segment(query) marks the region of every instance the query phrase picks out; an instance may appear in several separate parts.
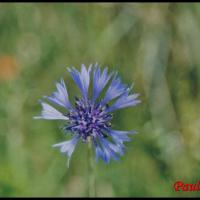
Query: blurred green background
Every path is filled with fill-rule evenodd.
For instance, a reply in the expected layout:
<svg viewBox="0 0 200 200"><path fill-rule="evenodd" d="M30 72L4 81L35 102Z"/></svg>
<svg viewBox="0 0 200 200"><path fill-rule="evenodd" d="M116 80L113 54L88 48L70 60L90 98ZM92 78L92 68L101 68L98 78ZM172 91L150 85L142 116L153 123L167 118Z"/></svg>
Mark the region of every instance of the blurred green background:
<svg viewBox="0 0 200 200"><path fill-rule="evenodd" d="M100 161L96 167L97 174L96 181L97 196L101 197L160 196L200 196L200 192L174 192L173 185L175 181L181 180L185 183L196 183L200 178L200 54L200 4L140 3L126 3L122 4L112 3L75 3L37 3L8 3L0 3L0 196L79 196L86 197L88 193L88 168L87 149L84 144L79 143L71 159L71 167L67 169L65 156L50 146L65 139L64 135L60 128L62 124L56 121L33 120L32 117L39 114L41 110L38 100L44 95L48 95L55 90L55 82L62 77L66 80L71 99L77 94L78 90L66 70L66 66L75 66L79 68L82 63L88 64L97 62L103 66L109 66L110 70L118 70L124 82L130 83L134 82L134 91L140 93L141 104L136 107L117 111L114 116L113 127L117 129L126 130L136 129L140 134L131 136L133 140L127 144L127 150L125 156L118 162L112 162L109 166Z"/></svg>

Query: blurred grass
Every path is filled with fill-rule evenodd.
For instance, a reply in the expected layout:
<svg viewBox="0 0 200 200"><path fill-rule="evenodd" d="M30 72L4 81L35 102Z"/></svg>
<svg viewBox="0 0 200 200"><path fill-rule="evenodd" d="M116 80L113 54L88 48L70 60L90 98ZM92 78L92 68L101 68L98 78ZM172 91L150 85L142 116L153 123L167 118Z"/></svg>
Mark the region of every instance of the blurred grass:
<svg viewBox="0 0 200 200"><path fill-rule="evenodd" d="M198 192L174 192L173 185L175 181L182 180L186 183L196 183L200 178L200 118L199 113L200 101L200 58L199 54L200 48L200 5L193 3L170 4L166 3L159 4L137 3L130 4L96 3L84 4L76 3L39 3L19 3L0 3L0 136L0 196L87 196L87 149L81 142L72 157L70 170L66 166L66 158L50 147L65 138L59 127L60 122L40 121L35 121L31 118L38 114L41 108L37 102L42 95L49 94L55 89L54 82L63 77L67 83L72 100L78 91L75 85L66 72L66 66L78 66L82 63L88 64L97 62L103 66L108 65L110 70L118 70L125 82L130 83L134 82L135 91L140 93L142 102L139 106L115 112L113 127L123 130L129 130L133 128L139 132L127 146L127 152L120 162L113 162L108 166L100 162L97 166L97 196L127 196L200 196Z"/></svg>

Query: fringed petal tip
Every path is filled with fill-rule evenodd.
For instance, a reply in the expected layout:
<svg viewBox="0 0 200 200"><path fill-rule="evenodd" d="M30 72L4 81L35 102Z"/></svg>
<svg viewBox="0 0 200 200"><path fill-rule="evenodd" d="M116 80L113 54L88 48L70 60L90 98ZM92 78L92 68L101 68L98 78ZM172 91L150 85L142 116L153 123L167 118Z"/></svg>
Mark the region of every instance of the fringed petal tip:
<svg viewBox="0 0 200 200"><path fill-rule="evenodd" d="M105 164L109 164L111 160L119 161L119 156L123 156L124 154L124 145L120 143L116 144L113 143L108 141L108 140L101 138L100 140L99 138L99 143L95 142L94 143L96 154L96 161L98 162L99 159L103 160Z"/></svg>
<svg viewBox="0 0 200 200"><path fill-rule="evenodd" d="M139 132L135 130L130 130L132 131L127 131L127 134L139 134Z"/></svg>
<svg viewBox="0 0 200 200"><path fill-rule="evenodd" d="M112 75L112 73L108 74L108 68L106 67L103 71L102 73L101 70L100 66L96 66L93 72L93 95L92 100L93 98L93 102L95 102L99 95L105 87L110 79Z"/></svg>
<svg viewBox="0 0 200 200"><path fill-rule="evenodd" d="M107 109L107 112L112 112L118 109L122 109L123 108L135 106L141 102L139 99L136 98L139 96L139 93L136 93L129 95L129 91L126 91Z"/></svg>
<svg viewBox="0 0 200 200"><path fill-rule="evenodd" d="M46 99L52 103L53 103L59 106L63 107L68 110L70 110L72 108L71 104L69 100L67 89L67 87L66 86L63 77L62 79L61 77L60 82L55 82L56 87L56 91L51 94L50 96L43 96L44 99Z"/></svg>
<svg viewBox="0 0 200 200"><path fill-rule="evenodd" d="M33 116L34 121L36 119L42 119L42 117L40 116Z"/></svg>
<svg viewBox="0 0 200 200"><path fill-rule="evenodd" d="M69 118L64 115L56 109L50 105L44 102L40 102L42 107L42 111L40 116L36 116L35 119L39 119L54 120L69 120Z"/></svg>
<svg viewBox="0 0 200 200"><path fill-rule="evenodd" d="M52 145L52 147L56 147L60 148L60 152L66 154L68 158L67 165L69 169L70 160L73 153L75 149L77 143L79 139L79 137L75 137L71 139L72 140L67 141Z"/></svg>
<svg viewBox="0 0 200 200"><path fill-rule="evenodd" d="M85 97L83 98L87 98L88 96L88 91L90 80L90 72L92 68L92 65L90 65L88 69L86 68L84 64L82 64L81 67L81 72L80 72L75 68L73 66L71 70L71 68L67 68L67 69L69 72L72 78L80 90L82 94Z"/></svg>

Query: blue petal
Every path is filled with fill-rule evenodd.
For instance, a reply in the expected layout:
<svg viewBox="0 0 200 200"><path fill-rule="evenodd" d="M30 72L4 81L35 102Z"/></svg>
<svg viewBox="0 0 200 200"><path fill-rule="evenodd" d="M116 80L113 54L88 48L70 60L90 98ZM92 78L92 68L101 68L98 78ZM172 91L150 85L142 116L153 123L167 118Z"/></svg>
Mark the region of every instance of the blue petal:
<svg viewBox="0 0 200 200"><path fill-rule="evenodd" d="M128 134L134 134L137 132L133 130L131 131L125 131L113 130L109 129L111 130L107 130L108 133L112 138L115 143L122 143L126 141L130 141L130 137L129 139Z"/></svg>
<svg viewBox="0 0 200 200"><path fill-rule="evenodd" d="M101 92L104 88L110 79L112 75L112 73L110 74L108 74L108 68L106 68L104 69L102 74L101 75L101 70L99 66L96 66L96 68L94 70L93 76L94 74L93 83L93 99L94 103L95 101L98 97Z"/></svg>
<svg viewBox="0 0 200 200"><path fill-rule="evenodd" d="M60 83L56 83L57 91L55 92L50 96L46 97L48 100L58 105L68 109L71 109L72 107L69 100L68 95L67 89L66 87L63 79L62 78Z"/></svg>
<svg viewBox="0 0 200 200"><path fill-rule="evenodd" d="M122 143L118 143L116 144L112 143L107 140L103 138L101 139L103 144L105 148L106 149L113 153L115 154L113 155L117 154L122 155L120 156L124 155L124 145ZM114 156L113 158L115 159Z"/></svg>
<svg viewBox="0 0 200 200"><path fill-rule="evenodd" d="M118 160L118 158L111 149L109 149L105 147L103 148L104 152L104 161L106 164L110 164L109 163L111 159Z"/></svg>
<svg viewBox="0 0 200 200"><path fill-rule="evenodd" d="M98 161L100 159L104 160L104 152L101 148L94 139L93 142L95 148L96 156L96 160Z"/></svg>
<svg viewBox="0 0 200 200"><path fill-rule="evenodd" d="M127 91L127 85L121 83L121 80L117 75L116 73L106 93L104 98L101 103L103 105L112 100L118 97Z"/></svg>
<svg viewBox="0 0 200 200"><path fill-rule="evenodd" d="M88 97L88 91L90 80L90 73L92 65L89 66L88 71L86 68L84 64L82 64L81 69L81 74L79 71L74 68L72 69L68 68L68 70L72 78L75 82L79 88L81 92L85 99L86 98Z"/></svg>
<svg viewBox="0 0 200 200"><path fill-rule="evenodd" d="M40 119L55 120L68 120L69 118L65 116L60 112L48 104L43 102L41 102L42 108L43 108L41 114L41 116L37 116L33 118L36 119Z"/></svg>
<svg viewBox="0 0 200 200"><path fill-rule="evenodd" d="M136 94L129 95L128 92L128 91L125 93L117 100L116 101L114 104L107 108L107 112L111 112L117 109L119 109L127 107L134 106L141 102L141 101L136 98L140 95L136 93Z"/></svg>
<svg viewBox="0 0 200 200"><path fill-rule="evenodd" d="M67 165L69 167L70 160L75 148L77 143L79 139L79 137L74 137L74 138L68 141L63 142L56 144L53 145L53 147L58 147L60 148L60 152L66 154L68 156L68 160Z"/></svg>
<svg viewBox="0 0 200 200"><path fill-rule="evenodd" d="M119 159L116 154L119 153L121 153L121 150L119 150L119 147L116 151L116 145L112 144L106 140L102 138L99 138L99 142L101 146L102 147L98 146L97 155L98 156L106 163L108 164L109 163L111 159L117 160Z"/></svg>

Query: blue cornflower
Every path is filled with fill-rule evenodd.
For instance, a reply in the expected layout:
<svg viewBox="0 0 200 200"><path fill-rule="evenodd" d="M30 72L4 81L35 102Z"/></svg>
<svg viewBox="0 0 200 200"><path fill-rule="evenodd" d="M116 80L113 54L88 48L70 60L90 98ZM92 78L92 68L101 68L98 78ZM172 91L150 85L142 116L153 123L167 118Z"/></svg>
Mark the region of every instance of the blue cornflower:
<svg viewBox="0 0 200 200"><path fill-rule="evenodd" d="M67 123L64 126L64 130L72 134L72 139L70 140L53 145L53 147L59 147L61 152L68 156L68 164L78 141L81 140L86 143L92 141L96 154L97 159L102 159L105 163L109 163L111 159L117 160L121 156L124 154L125 147L123 142L130 141L128 134L133 134L137 131L123 131L111 129L111 121L113 117L112 112L118 109L137 105L141 101L136 98L140 95L138 93L130 94L132 87L128 87L127 85L122 83L120 78L117 73L108 73L108 68L105 68L101 73L101 67L98 64L90 65L88 69L83 64L81 67L81 72L74 68L67 68L72 78L80 90L82 97L75 97L75 105L72 105L69 100L67 89L63 79L56 84L57 91L53 92L50 96L43 97L50 102L66 109L66 113L63 113L41 100L42 111L40 116L35 117L35 119L60 120L63 120ZM103 90L107 86L103 99L99 100L99 97ZM91 98L89 94L89 85L93 82ZM108 103L112 101L113 103Z"/></svg>

